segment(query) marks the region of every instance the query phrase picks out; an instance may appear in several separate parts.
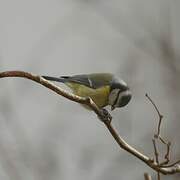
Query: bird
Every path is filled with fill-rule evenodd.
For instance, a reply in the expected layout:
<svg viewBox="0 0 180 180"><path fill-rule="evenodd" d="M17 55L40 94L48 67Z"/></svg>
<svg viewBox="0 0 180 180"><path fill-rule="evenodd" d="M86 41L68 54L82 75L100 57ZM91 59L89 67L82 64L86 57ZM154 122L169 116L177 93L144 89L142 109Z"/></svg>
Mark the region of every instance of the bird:
<svg viewBox="0 0 180 180"><path fill-rule="evenodd" d="M113 74L109 73L94 73L90 74L84 74L69 76L51 77L53 76L41 76L45 79L50 81L54 81L58 82L63 83L70 88L75 95L82 97L90 97L99 108L102 109L107 106L109 105L111 107L111 111L117 108L123 107L127 105L131 99L132 95L132 94L128 86L123 80L116 77Z"/></svg>

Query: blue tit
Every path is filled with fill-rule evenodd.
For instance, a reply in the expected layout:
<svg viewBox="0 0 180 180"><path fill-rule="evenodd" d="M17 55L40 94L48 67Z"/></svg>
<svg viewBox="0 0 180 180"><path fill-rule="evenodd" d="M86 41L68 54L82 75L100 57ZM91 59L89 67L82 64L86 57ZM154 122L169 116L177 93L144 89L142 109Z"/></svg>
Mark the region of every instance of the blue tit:
<svg viewBox="0 0 180 180"><path fill-rule="evenodd" d="M79 96L82 97L90 97L100 109L108 105L112 106L111 107L111 111L118 107L122 107L128 104L131 99L132 96L128 86L127 85L124 81L117 78L112 74L108 73L95 73L93 74L86 74L71 76L52 77L48 76L41 76L47 80L59 82L63 83L69 87L73 92L74 94Z"/></svg>

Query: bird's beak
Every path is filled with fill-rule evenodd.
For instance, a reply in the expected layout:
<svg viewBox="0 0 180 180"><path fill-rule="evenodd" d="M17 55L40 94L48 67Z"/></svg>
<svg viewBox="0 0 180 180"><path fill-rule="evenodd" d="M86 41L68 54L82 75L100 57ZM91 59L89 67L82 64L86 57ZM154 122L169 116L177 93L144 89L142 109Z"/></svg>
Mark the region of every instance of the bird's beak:
<svg viewBox="0 0 180 180"><path fill-rule="evenodd" d="M111 110L112 112L115 108L115 106L111 106Z"/></svg>

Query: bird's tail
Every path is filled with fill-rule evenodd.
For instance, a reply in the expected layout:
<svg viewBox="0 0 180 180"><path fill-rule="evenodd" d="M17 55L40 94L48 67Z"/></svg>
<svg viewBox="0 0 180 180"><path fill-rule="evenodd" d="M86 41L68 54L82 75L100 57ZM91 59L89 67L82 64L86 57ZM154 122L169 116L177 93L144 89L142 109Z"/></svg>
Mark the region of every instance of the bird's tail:
<svg viewBox="0 0 180 180"><path fill-rule="evenodd" d="M67 78L63 77L57 77L45 76L41 76L45 79L51 81L62 82L63 83L67 82Z"/></svg>

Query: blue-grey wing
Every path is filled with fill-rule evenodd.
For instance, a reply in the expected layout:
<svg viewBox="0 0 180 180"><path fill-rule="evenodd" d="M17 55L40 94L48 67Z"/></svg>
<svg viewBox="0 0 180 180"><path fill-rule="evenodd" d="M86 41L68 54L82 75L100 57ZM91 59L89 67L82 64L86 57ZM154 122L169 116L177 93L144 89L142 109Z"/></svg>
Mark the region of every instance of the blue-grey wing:
<svg viewBox="0 0 180 180"><path fill-rule="evenodd" d="M95 89L99 88L103 86L110 85L110 83L112 80L113 75L108 73L98 73L96 74L86 74L71 76L63 76L59 77L62 78L66 81L64 82L72 82L81 84L91 88Z"/></svg>

